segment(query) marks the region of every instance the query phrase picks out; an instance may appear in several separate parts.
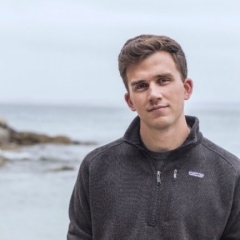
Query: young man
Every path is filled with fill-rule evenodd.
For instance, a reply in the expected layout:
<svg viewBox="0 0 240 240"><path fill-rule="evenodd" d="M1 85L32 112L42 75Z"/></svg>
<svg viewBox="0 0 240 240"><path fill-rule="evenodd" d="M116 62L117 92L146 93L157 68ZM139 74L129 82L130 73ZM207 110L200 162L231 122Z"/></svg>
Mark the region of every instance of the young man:
<svg viewBox="0 0 240 240"><path fill-rule="evenodd" d="M119 56L119 70L127 90L125 97L127 104L132 111L136 111L138 115L133 121L122 138L105 146L99 148L88 154L81 164L80 170L70 203L70 223L67 240L93 239L100 240L155 240L160 239L167 240L240 240L240 162L238 158L206 139L199 131L199 122L197 118L184 115L184 101L189 99L192 93L193 85L192 80L187 77L187 65L184 53L180 45L173 40L164 36L142 35L127 41Z"/></svg>

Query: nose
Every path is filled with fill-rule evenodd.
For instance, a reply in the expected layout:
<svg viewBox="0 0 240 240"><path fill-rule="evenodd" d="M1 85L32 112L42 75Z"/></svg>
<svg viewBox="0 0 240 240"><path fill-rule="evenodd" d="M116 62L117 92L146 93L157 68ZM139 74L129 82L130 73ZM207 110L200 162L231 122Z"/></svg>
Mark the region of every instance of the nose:
<svg viewBox="0 0 240 240"><path fill-rule="evenodd" d="M148 91L149 90L148 98L151 103L155 104L159 103L157 102L162 99L162 95L161 88L155 84L150 84Z"/></svg>

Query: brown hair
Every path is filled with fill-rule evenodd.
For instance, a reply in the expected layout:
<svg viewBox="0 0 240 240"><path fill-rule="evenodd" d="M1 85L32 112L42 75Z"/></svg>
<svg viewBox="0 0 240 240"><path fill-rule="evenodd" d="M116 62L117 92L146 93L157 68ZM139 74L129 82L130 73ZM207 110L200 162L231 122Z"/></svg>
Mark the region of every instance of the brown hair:
<svg viewBox="0 0 240 240"><path fill-rule="evenodd" d="M138 63L150 55L158 51L164 51L170 53L176 65L176 66L180 73L183 81L187 78L187 64L185 55L181 47L177 42L170 38L166 36L148 35L140 35L128 40L124 45L118 57L118 61L119 71L124 83L127 90L128 88L127 79L126 74L127 68L132 64Z"/></svg>

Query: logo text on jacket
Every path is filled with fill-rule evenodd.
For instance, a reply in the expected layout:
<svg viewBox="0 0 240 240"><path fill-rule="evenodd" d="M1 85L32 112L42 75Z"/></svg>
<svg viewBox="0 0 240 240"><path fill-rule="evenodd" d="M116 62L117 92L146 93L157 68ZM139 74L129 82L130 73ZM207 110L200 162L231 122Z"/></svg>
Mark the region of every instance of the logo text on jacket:
<svg viewBox="0 0 240 240"><path fill-rule="evenodd" d="M191 171L188 172L190 176L198 177L199 178L203 178L204 176L204 174L202 173Z"/></svg>

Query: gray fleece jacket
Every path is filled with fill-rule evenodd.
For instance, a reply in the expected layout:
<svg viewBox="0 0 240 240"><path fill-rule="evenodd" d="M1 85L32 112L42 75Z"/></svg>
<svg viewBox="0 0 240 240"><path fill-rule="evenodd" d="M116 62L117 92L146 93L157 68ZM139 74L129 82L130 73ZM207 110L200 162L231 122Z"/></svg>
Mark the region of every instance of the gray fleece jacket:
<svg viewBox="0 0 240 240"><path fill-rule="evenodd" d="M161 239L166 240L240 240L240 162L238 158L205 138L200 134L198 118L192 117L186 117L188 125L192 128L188 137L181 147L169 152L159 153L157 160L143 147L139 143L139 131L140 121L138 116L130 125L123 138L96 149L87 155L82 163L71 199L69 211L70 223L67 238L69 240L153 240Z"/></svg>

